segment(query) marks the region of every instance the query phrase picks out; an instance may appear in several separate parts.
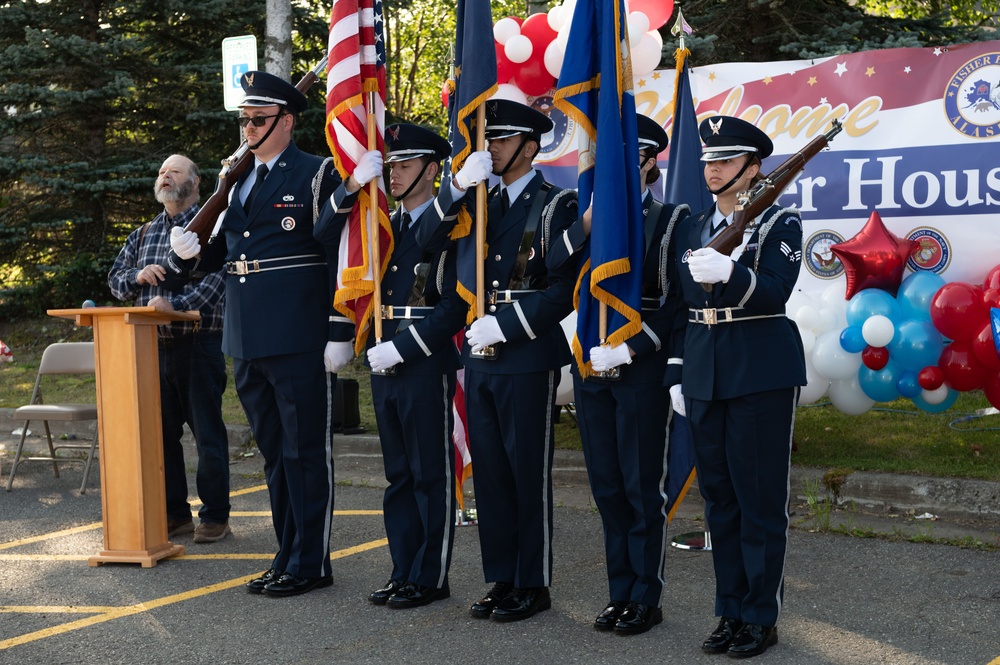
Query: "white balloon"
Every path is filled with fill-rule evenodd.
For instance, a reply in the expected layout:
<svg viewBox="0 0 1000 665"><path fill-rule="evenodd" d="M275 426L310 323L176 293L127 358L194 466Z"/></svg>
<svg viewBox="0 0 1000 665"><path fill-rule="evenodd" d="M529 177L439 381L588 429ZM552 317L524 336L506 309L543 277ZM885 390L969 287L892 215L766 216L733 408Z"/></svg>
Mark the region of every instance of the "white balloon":
<svg viewBox="0 0 1000 665"><path fill-rule="evenodd" d="M846 325L846 316L841 322L842 315L828 308L819 310L819 321L816 330L817 334L821 334L835 329L842 330Z"/></svg>
<svg viewBox="0 0 1000 665"><path fill-rule="evenodd" d="M845 297L846 288L844 282L838 281L828 286L823 292L820 299L826 304L835 307L842 306L846 308L847 301Z"/></svg>
<svg viewBox="0 0 1000 665"><path fill-rule="evenodd" d="M520 64L526 61L531 57L533 48L532 43L528 37L522 34L518 34L510 37L504 45L505 54L511 62Z"/></svg>
<svg viewBox="0 0 1000 665"><path fill-rule="evenodd" d="M520 35L520 25L513 19L508 17L498 20L493 27L493 32L495 40L504 46L512 36Z"/></svg>
<svg viewBox="0 0 1000 665"><path fill-rule="evenodd" d="M560 75L565 53L563 47L554 40L546 47L544 58L544 64L549 74L558 79Z"/></svg>
<svg viewBox="0 0 1000 665"><path fill-rule="evenodd" d="M793 315L793 319L797 325L801 330L814 330L818 328L819 322L819 312L814 306L806 305L799 308L797 312Z"/></svg>
<svg viewBox="0 0 1000 665"><path fill-rule="evenodd" d="M634 77L644 76L654 71L659 63L661 56L661 50L654 38L648 33L644 33L638 45L631 49L631 55L633 74Z"/></svg>
<svg viewBox="0 0 1000 665"><path fill-rule="evenodd" d="M785 304L785 311L790 318L797 321L796 316L799 309L804 306L811 306L816 307L816 302L810 294L800 289L794 289Z"/></svg>
<svg viewBox="0 0 1000 665"><path fill-rule="evenodd" d="M940 387L934 390L922 390L921 397L929 404L934 405L942 403L949 396L949 389L947 385L942 384Z"/></svg>
<svg viewBox="0 0 1000 665"><path fill-rule="evenodd" d="M557 32L561 29L565 22L565 13L562 5L557 5L549 10L547 14L547 23L552 30Z"/></svg>
<svg viewBox="0 0 1000 665"><path fill-rule="evenodd" d="M637 46L643 35L649 31L649 20L645 13L636 11L629 14L627 20L627 24L631 48Z"/></svg>
<svg viewBox="0 0 1000 665"><path fill-rule="evenodd" d="M887 317L883 315L873 315L868 318L862 326L862 336L867 344L873 347L886 347L892 340L895 333L895 328L891 320Z"/></svg>
<svg viewBox="0 0 1000 665"><path fill-rule="evenodd" d="M528 104L526 95L518 88L515 85L508 83L500 84L499 83L497 92L490 99L505 99L517 102L526 105Z"/></svg>
<svg viewBox="0 0 1000 665"><path fill-rule="evenodd" d="M844 379L856 374L861 365L861 353L847 353L840 344L840 331L833 330L822 334L816 341L813 349L812 358L815 369L822 375L832 381Z"/></svg>
<svg viewBox="0 0 1000 665"><path fill-rule="evenodd" d="M838 410L848 415L860 415L871 409L876 402L866 395L860 386L856 372L853 377L831 382L828 392L830 400Z"/></svg>
<svg viewBox="0 0 1000 665"><path fill-rule="evenodd" d="M646 33L656 41L658 49L662 50L663 46L663 39L658 30L650 30Z"/></svg>
<svg viewBox="0 0 1000 665"><path fill-rule="evenodd" d="M816 371L807 354L806 361L806 368L807 384L801 388L798 404L810 404L815 402L826 394L831 382Z"/></svg>
<svg viewBox="0 0 1000 665"><path fill-rule="evenodd" d="M558 33L554 41L559 43L564 53L565 53L565 48L568 43L569 36L570 30L570 25L568 21Z"/></svg>
<svg viewBox="0 0 1000 665"><path fill-rule="evenodd" d="M799 331L802 342L804 354L809 357L814 349L817 337L811 329L799 328Z"/></svg>

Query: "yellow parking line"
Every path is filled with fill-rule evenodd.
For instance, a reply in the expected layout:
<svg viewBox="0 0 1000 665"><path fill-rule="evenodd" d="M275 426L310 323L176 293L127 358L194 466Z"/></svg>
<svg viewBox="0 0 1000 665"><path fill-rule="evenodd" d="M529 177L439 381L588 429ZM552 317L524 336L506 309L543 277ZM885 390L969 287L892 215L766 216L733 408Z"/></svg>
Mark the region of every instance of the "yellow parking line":
<svg viewBox="0 0 1000 665"><path fill-rule="evenodd" d="M111 612L119 608L112 606L0 606L0 613L71 613L83 613L90 614Z"/></svg>
<svg viewBox="0 0 1000 665"><path fill-rule="evenodd" d="M102 522L95 522L95 523L40 535L0 544L0 550L9 549L16 547L60 537L72 535L100 528L102 527Z"/></svg>
<svg viewBox="0 0 1000 665"><path fill-rule="evenodd" d="M260 571L241 577L177 594L151 600L133 605L120 607L88 617L19 636L0 641L0 650L6 649L124 617L150 611L157 608L240 586L258 576ZM332 559L338 559L381 547L387 546L388 540L384 538L330 553Z"/></svg>

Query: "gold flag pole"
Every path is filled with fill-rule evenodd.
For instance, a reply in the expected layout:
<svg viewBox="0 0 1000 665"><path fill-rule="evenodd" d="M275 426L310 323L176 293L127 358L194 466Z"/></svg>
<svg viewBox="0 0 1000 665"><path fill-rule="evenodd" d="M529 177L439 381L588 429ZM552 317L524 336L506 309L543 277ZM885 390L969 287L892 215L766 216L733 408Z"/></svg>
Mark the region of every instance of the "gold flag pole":
<svg viewBox="0 0 1000 665"><path fill-rule="evenodd" d="M369 182L369 195L370 201L368 226L369 248L370 253L374 287L372 298L372 308L374 320L374 328L376 344L381 343L382 339L382 321L381 288L380 282L381 264L380 230L378 221L379 203L377 177ZM374 111L375 105L374 91L369 90L368 95L367 134L367 145L369 151L375 150L377 146L377 124Z"/></svg>

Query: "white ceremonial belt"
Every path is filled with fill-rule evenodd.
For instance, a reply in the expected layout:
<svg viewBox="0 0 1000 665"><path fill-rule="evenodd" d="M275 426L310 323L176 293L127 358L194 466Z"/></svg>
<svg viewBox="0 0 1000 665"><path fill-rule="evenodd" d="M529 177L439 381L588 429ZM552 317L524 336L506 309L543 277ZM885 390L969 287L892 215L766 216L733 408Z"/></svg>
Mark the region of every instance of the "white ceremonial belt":
<svg viewBox="0 0 1000 665"><path fill-rule="evenodd" d="M689 322L707 325L709 326L718 324L757 319L786 317L784 313L764 315L756 315L748 313L745 309L739 307L735 308L728 307L726 308L719 308L689 309Z"/></svg>
<svg viewBox="0 0 1000 665"><path fill-rule="evenodd" d="M327 261L317 254L308 254L264 259L231 261L226 263L226 273L233 275L245 275L253 273L291 268L317 266L325 266Z"/></svg>
<svg viewBox="0 0 1000 665"><path fill-rule="evenodd" d="M405 319L414 320L418 320L423 318L431 313L434 308L429 306L382 306L382 318L388 320L400 320Z"/></svg>
<svg viewBox="0 0 1000 665"><path fill-rule="evenodd" d="M487 300L489 304L511 304L531 294L536 293L539 289L511 290L497 290L489 292Z"/></svg>

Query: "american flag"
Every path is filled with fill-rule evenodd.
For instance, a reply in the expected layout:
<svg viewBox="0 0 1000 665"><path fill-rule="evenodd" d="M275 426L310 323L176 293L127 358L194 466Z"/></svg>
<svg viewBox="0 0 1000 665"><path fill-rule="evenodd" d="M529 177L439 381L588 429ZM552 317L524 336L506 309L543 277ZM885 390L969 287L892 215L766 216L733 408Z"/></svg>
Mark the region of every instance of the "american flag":
<svg viewBox="0 0 1000 665"><path fill-rule="evenodd" d="M369 130L374 129L374 149L384 152L385 101L386 81L382 4L380 0L335 0L331 12L327 80L327 140L341 177L347 179L353 172L363 154L369 150ZM377 223L382 272L393 247L384 182L380 176L377 180L378 201L372 202L368 187L363 188L343 232L340 248L337 290L333 306L356 324L356 351L363 349L367 338L375 282L372 269L371 254L372 215ZM369 128L369 114L375 126Z"/></svg>
<svg viewBox="0 0 1000 665"><path fill-rule="evenodd" d="M457 371L456 389L453 404L454 426L453 430L456 494L459 509L465 514L465 507L463 487L466 480L472 476L472 464L469 440L469 431L466 414L466 408L464 390L465 386L464 369L460 367ZM464 339L464 328L452 338L460 352Z"/></svg>

